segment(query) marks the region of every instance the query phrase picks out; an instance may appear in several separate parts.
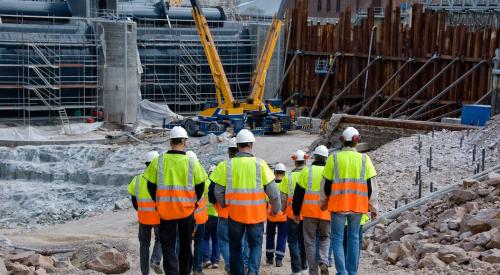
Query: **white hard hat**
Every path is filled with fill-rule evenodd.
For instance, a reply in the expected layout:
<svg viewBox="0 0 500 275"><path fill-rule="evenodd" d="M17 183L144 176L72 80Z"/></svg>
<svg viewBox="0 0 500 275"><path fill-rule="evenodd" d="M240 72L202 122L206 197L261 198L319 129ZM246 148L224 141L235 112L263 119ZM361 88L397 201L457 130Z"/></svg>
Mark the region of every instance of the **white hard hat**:
<svg viewBox="0 0 500 275"><path fill-rule="evenodd" d="M235 148L237 147L236 138L232 137L234 138L229 139L228 142L228 148Z"/></svg>
<svg viewBox="0 0 500 275"><path fill-rule="evenodd" d="M236 136L236 142L237 144L244 143L251 143L255 142L255 138L252 132L246 129L241 129Z"/></svg>
<svg viewBox="0 0 500 275"><path fill-rule="evenodd" d="M172 128L170 132L170 139L179 138L188 138L188 135L186 131L183 127L179 126L176 126Z"/></svg>
<svg viewBox="0 0 500 275"><path fill-rule="evenodd" d="M275 168L274 170L277 171L286 171L286 166L282 163L278 163Z"/></svg>
<svg viewBox="0 0 500 275"><path fill-rule="evenodd" d="M308 157L308 156L305 152L301 150L297 150L292 156L292 159L295 161L305 161Z"/></svg>
<svg viewBox="0 0 500 275"><path fill-rule="evenodd" d="M196 153L195 153L192 151L187 151L186 154L189 158L191 158L195 160L198 160Z"/></svg>
<svg viewBox="0 0 500 275"><path fill-rule="evenodd" d="M152 162L153 159L159 156L159 153L156 151L149 151L145 156L145 162Z"/></svg>
<svg viewBox="0 0 500 275"><path fill-rule="evenodd" d="M315 155L323 156L324 157L328 157L329 153L329 152L326 146L322 145L316 147L313 153Z"/></svg>
<svg viewBox="0 0 500 275"><path fill-rule="evenodd" d="M341 139L342 137L343 141L353 141L357 143L359 143L361 139L360 135L358 131L358 130L353 127L349 127L344 130Z"/></svg>

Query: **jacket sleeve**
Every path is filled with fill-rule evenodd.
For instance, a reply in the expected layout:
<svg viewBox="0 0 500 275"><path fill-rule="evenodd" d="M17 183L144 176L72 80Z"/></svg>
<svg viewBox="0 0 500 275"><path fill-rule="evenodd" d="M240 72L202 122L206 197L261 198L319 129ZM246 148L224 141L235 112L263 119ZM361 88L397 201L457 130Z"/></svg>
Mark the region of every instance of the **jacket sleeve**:
<svg viewBox="0 0 500 275"><path fill-rule="evenodd" d="M292 206L293 214L297 216L301 214L300 213L302 206L304 198L305 193L305 189L298 184L296 184L293 197Z"/></svg>
<svg viewBox="0 0 500 275"><path fill-rule="evenodd" d="M281 202L281 207L283 212L285 211L287 207L287 203L288 195L286 193L280 192Z"/></svg>
<svg viewBox="0 0 500 275"><path fill-rule="evenodd" d="M131 201L133 206L136 211L138 210L138 206L136 197L132 195L131 196Z"/></svg>
<svg viewBox="0 0 500 275"><path fill-rule="evenodd" d="M269 203L271 204L272 208L274 214L277 214L281 209L281 204L279 192L276 186L276 184L274 180L273 181L265 186L264 185L264 190L269 199Z"/></svg>
<svg viewBox="0 0 500 275"><path fill-rule="evenodd" d="M222 208L226 207L225 202L225 187L215 183L214 190L214 195L217 201Z"/></svg>
<svg viewBox="0 0 500 275"><path fill-rule="evenodd" d="M323 177L320 184L320 198L321 204L323 204L328 201L329 197L331 193L331 185L332 181L328 180L324 177Z"/></svg>
<svg viewBox="0 0 500 275"><path fill-rule="evenodd" d="M200 184L195 185L195 191L197 198L197 200L200 200L203 195L203 193L205 189L205 182L201 182Z"/></svg>
<svg viewBox="0 0 500 275"><path fill-rule="evenodd" d="M156 202L156 197L157 185L152 183L149 180L147 183L147 188L150 195L152 199Z"/></svg>
<svg viewBox="0 0 500 275"><path fill-rule="evenodd" d="M369 211L372 212L377 212L378 210L378 188L377 183L374 177L368 180L369 198Z"/></svg>
<svg viewBox="0 0 500 275"><path fill-rule="evenodd" d="M215 184L214 182L210 180L210 182L208 192L208 200L211 204L215 204L217 201L214 190L215 188Z"/></svg>

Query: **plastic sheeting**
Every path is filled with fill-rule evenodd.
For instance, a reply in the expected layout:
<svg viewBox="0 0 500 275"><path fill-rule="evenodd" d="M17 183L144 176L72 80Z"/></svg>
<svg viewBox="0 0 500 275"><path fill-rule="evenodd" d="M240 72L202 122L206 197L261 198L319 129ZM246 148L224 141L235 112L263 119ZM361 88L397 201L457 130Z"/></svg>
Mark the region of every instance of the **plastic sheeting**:
<svg viewBox="0 0 500 275"><path fill-rule="evenodd" d="M154 103L148 100L142 100L138 106L137 121L142 124L149 126L162 126L164 119L166 124L173 122L173 121L182 120L184 116L181 116L172 111L167 105L162 105Z"/></svg>
<svg viewBox="0 0 500 275"><path fill-rule="evenodd" d="M73 123L70 125L71 135L66 135L67 127L63 130L60 126L23 126L0 128L0 139L8 141L49 141L66 140L78 138L85 139L93 139L102 138L102 135L92 134L91 133L103 125L103 122L97 122L95 123ZM81 134L81 138L77 136Z"/></svg>

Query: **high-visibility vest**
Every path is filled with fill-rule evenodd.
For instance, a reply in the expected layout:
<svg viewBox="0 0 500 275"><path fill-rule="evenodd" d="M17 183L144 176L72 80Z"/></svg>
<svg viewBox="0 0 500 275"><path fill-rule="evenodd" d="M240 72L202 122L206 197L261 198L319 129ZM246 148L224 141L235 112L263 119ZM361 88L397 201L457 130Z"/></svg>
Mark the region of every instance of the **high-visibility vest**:
<svg viewBox="0 0 500 275"><path fill-rule="evenodd" d="M228 208L226 207L222 208L218 202L216 202L215 205L214 205L217 211L218 215L219 218L223 218L227 219L228 217Z"/></svg>
<svg viewBox="0 0 500 275"><path fill-rule="evenodd" d="M320 188L324 166L320 166L312 165L302 170L300 179L302 188L306 186L304 198L301 210L301 212L304 217L320 219L329 221L331 218L330 212L326 210L322 211L320 207Z"/></svg>
<svg viewBox="0 0 500 275"><path fill-rule="evenodd" d="M194 212L194 217L197 225L198 224L204 224L207 222L208 218L207 205L207 201L205 197L203 195L197 203L198 207L196 208Z"/></svg>
<svg viewBox="0 0 500 275"><path fill-rule="evenodd" d="M147 188L147 181L143 178L142 174L141 174L134 177L130 185L134 185L135 194L131 195L135 195L137 203L137 213L138 219L141 224L148 225L158 225L160 222L160 217L157 213L154 200L151 197Z"/></svg>
<svg viewBox="0 0 500 275"><path fill-rule="evenodd" d="M296 183L293 179L295 175L297 177L298 177L300 173L300 171L296 171L294 172L290 172L287 174L288 180L288 188L289 192L287 197L287 201L286 210L285 210L287 218L291 219L295 218L294 217L292 206L294 191ZM302 219L303 221L303 217L301 213L299 217L301 221Z"/></svg>
<svg viewBox="0 0 500 275"><path fill-rule="evenodd" d="M266 195L264 191L261 175L261 159L257 158L243 157L228 159L226 173L227 179L225 197L225 203L227 206L229 219L245 224L254 224L266 221ZM245 177L241 177L238 181L233 181L233 174L236 170L240 176L243 174L255 173L255 182L244 182ZM250 169L248 163L244 162L253 162L255 165L255 172ZM245 169L239 171L237 169Z"/></svg>
<svg viewBox="0 0 500 275"><path fill-rule="evenodd" d="M334 178L331 185L331 192L328 205L328 211L333 212L343 212L368 213L368 186L365 179L366 163L366 155L361 153L361 162L357 161L350 162L351 165L360 165L361 168L357 167L356 171L361 170L360 174L353 178L341 178L339 175L339 164L337 152L333 154L334 170Z"/></svg>
<svg viewBox="0 0 500 275"><path fill-rule="evenodd" d="M188 168L183 170L188 174L183 177L179 176L178 182L164 182L164 175L163 158L169 154L161 154L158 158L158 173L156 198L157 206L157 210L162 220L173 220L186 218L193 213L197 199L194 186L193 177L193 173L195 162L192 158L185 156L188 164ZM177 169L174 167L165 167L168 169ZM175 171L178 173L182 174L182 171Z"/></svg>
<svg viewBox="0 0 500 275"><path fill-rule="evenodd" d="M366 214L362 214L361 220L360 221L360 225L363 225L367 223L370 219L368 215ZM346 217L345 225L347 226L348 225L348 221Z"/></svg>
<svg viewBox="0 0 500 275"><path fill-rule="evenodd" d="M268 203L267 212L267 220L271 222L285 222L287 221L287 217L281 210L275 215L271 215L272 209L272 207L270 203Z"/></svg>

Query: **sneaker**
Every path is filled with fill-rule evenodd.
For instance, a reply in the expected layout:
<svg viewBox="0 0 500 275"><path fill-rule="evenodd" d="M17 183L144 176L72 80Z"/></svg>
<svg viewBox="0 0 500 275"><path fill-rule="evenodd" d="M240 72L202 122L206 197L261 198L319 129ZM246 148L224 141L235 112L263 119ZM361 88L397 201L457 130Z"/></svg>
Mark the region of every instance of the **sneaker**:
<svg viewBox="0 0 500 275"><path fill-rule="evenodd" d="M156 274L163 274L163 270L159 263L150 263L150 265L153 270Z"/></svg>
<svg viewBox="0 0 500 275"><path fill-rule="evenodd" d="M211 262L210 261L206 261L202 264L202 268L210 268L211 264Z"/></svg>
<svg viewBox="0 0 500 275"><path fill-rule="evenodd" d="M328 267L325 263L320 263L319 265L320 273L323 274L329 274Z"/></svg>
<svg viewBox="0 0 500 275"><path fill-rule="evenodd" d="M266 258L266 263L270 265L273 265L274 261L274 259L272 258L268 258L267 260Z"/></svg>
<svg viewBox="0 0 500 275"><path fill-rule="evenodd" d="M276 259L276 261L275 266L278 267L282 267L283 265L282 260L280 259Z"/></svg>
<svg viewBox="0 0 500 275"><path fill-rule="evenodd" d="M219 267L218 263L213 263L211 266L212 269L218 269Z"/></svg>

